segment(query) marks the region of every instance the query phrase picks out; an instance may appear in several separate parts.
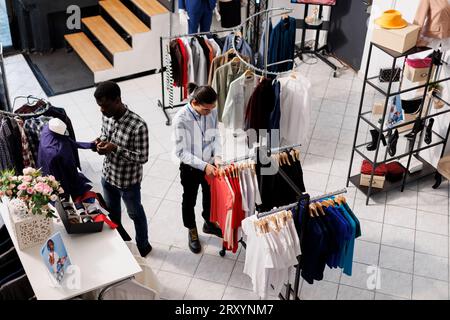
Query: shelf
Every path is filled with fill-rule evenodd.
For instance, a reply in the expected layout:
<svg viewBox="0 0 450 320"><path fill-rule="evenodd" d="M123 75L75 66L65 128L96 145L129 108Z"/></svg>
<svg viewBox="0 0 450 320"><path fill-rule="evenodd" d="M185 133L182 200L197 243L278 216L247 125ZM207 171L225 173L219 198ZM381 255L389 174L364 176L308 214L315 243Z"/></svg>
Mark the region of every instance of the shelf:
<svg viewBox="0 0 450 320"><path fill-rule="evenodd" d="M432 48L426 47L415 47L411 49L404 53L400 53L398 52L382 46L375 43L371 42L372 45L383 51L387 54L394 58L399 58L404 57L426 51L431 50L432 50Z"/></svg>
<svg viewBox="0 0 450 320"><path fill-rule="evenodd" d="M362 112L360 116L362 120L368 124L372 128L377 130L381 130L381 125L378 121L381 119L382 115L373 115L371 110L370 111ZM450 104L439 97L435 97L443 102L447 105L440 109L433 109L434 99L430 105L430 110L434 110L435 113L424 116L420 118L424 120L436 117L450 112ZM404 121L397 125L393 127L392 130L399 129L405 126L413 124L416 120L410 121ZM387 128L386 125L383 128L383 132L387 132L391 129ZM386 120L388 116L386 113Z"/></svg>
<svg viewBox="0 0 450 320"><path fill-rule="evenodd" d="M403 136L411 131L409 130L406 132L400 134L399 138L397 143L396 154L392 157L387 153L386 161L384 158L387 150L387 146L383 146L381 141L379 150L378 157L375 162L378 164L383 163L389 162L403 158L409 156L410 151L409 146L410 143L408 139ZM413 153L420 152L439 145L444 143L445 139L433 131L432 136L432 141L429 145L424 142L425 137L425 133L416 137L416 142L414 146ZM372 163L374 162L375 151L368 151L366 147L370 142L371 141L359 145L355 147L355 151L362 157ZM421 139L421 144L419 149L419 139ZM388 140L386 136L386 143Z"/></svg>
<svg viewBox="0 0 450 320"><path fill-rule="evenodd" d="M316 26L310 25L306 23L304 19L296 19L296 29L318 30L328 31L330 28L330 21L322 21L322 23Z"/></svg>
<svg viewBox="0 0 450 320"><path fill-rule="evenodd" d="M415 156L419 161L423 162L423 170L419 171L412 174L408 172L406 178L405 184L415 181L436 173L436 169L425 160L419 156ZM372 188L371 195L382 192L386 192L392 190L400 188L402 185L402 180L395 182L390 182L386 180L382 189L378 188ZM365 186L360 186L360 180L361 174L359 174L354 176L350 177L350 182L357 188L367 196L370 188Z"/></svg>

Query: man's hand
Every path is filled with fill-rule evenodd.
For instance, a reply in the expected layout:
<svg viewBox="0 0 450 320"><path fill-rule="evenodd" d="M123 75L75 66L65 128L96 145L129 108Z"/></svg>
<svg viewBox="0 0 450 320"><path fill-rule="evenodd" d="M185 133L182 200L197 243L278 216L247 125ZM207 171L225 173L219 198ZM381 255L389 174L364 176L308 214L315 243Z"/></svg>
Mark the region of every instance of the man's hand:
<svg viewBox="0 0 450 320"><path fill-rule="evenodd" d="M102 141L97 144L97 152L101 155L106 155L111 153L117 151L117 145L114 144L110 142Z"/></svg>
<svg viewBox="0 0 450 320"><path fill-rule="evenodd" d="M220 168L220 167L222 164L222 159L220 157L216 157L214 161L214 163L215 167Z"/></svg>
<svg viewBox="0 0 450 320"><path fill-rule="evenodd" d="M206 168L205 166L205 171L206 175L211 176L216 176L217 172L217 168L216 168L212 165L211 164L207 164Z"/></svg>
<svg viewBox="0 0 450 320"><path fill-rule="evenodd" d="M93 141L94 147L93 145L92 151L97 152L97 147L100 142L101 142L100 138L98 138Z"/></svg>

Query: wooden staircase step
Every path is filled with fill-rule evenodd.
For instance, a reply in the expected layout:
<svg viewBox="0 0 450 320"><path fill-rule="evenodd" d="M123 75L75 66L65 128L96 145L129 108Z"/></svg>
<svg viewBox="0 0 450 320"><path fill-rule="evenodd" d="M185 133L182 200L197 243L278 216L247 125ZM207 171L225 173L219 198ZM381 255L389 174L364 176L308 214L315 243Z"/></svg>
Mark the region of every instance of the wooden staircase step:
<svg viewBox="0 0 450 320"><path fill-rule="evenodd" d="M131 0L135 5L147 15L150 17L157 15L163 14L168 12L168 10L161 4L156 0Z"/></svg>
<svg viewBox="0 0 450 320"><path fill-rule="evenodd" d="M86 35L85 33L82 32L78 33L69 34L64 36L66 40L77 53L81 58L93 72L103 71L114 68L111 64Z"/></svg>
<svg viewBox="0 0 450 320"><path fill-rule="evenodd" d="M135 34L142 33L151 31L150 29L131 12L120 0L104 0L99 2L100 6L131 36Z"/></svg>
<svg viewBox="0 0 450 320"><path fill-rule="evenodd" d="M118 33L100 16L94 16L92 17L83 18L82 21L92 33L104 46L111 54L116 54L114 53L128 51L132 49Z"/></svg>

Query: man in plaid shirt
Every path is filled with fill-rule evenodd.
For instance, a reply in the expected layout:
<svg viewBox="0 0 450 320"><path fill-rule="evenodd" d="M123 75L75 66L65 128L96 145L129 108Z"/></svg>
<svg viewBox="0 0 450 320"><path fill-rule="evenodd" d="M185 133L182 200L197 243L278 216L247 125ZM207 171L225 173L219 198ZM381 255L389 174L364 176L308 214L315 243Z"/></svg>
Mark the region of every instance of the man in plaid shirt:
<svg viewBox="0 0 450 320"><path fill-rule="evenodd" d="M145 257L152 249L148 239L148 228L146 215L141 202L140 186L143 176L143 166L148 160L149 152L148 127L144 120L122 103L120 87L115 82L108 81L99 84L94 94L103 116L101 135L95 142L97 152L101 155L105 155L102 173L102 183L105 200L110 211L110 219L119 224L121 220L121 199L123 199L129 215L134 222L136 234L136 242L141 256Z"/></svg>

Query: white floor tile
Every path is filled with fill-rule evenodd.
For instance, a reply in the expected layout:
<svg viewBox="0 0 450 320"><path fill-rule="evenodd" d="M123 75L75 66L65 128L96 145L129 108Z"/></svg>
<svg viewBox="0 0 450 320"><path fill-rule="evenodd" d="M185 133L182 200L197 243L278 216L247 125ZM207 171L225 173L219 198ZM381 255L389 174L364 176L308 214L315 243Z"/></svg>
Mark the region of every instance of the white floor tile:
<svg viewBox="0 0 450 320"><path fill-rule="evenodd" d="M331 166L330 175L335 176L343 177L347 178L348 171L349 165L349 160L344 160L334 159Z"/></svg>
<svg viewBox="0 0 450 320"><path fill-rule="evenodd" d="M416 223L416 210L397 206L387 205L386 207L386 211L384 219L384 223L388 224L402 227L406 228L415 229Z"/></svg>
<svg viewBox="0 0 450 320"><path fill-rule="evenodd" d="M383 222L383 221L385 214L385 205L370 205L366 206L365 201L366 200L361 200L357 199L355 203L354 210L357 214L357 217L363 219L378 222Z"/></svg>
<svg viewBox="0 0 450 320"><path fill-rule="evenodd" d="M357 239L355 242L353 261L362 263L370 265L378 265L378 259L380 247L380 245L376 243L361 241Z"/></svg>
<svg viewBox="0 0 450 320"><path fill-rule="evenodd" d="M376 294L372 291L364 290L343 285L340 285L339 288L337 300L373 300L375 295Z"/></svg>
<svg viewBox="0 0 450 320"><path fill-rule="evenodd" d="M404 298L398 297L381 293L377 292L375 294L375 300L407 300Z"/></svg>
<svg viewBox="0 0 450 320"><path fill-rule="evenodd" d="M151 168L147 173L147 177L150 178L156 178L171 181L173 181L177 175L179 171L179 166L170 161L168 161L157 159L154 163Z"/></svg>
<svg viewBox="0 0 450 320"><path fill-rule="evenodd" d="M379 266L383 268L390 269L397 271L408 273L412 273L413 271L414 252L413 251L382 245L381 246L380 257L379 262Z"/></svg>
<svg viewBox="0 0 450 320"><path fill-rule="evenodd" d="M337 295L338 284L324 281L316 281L313 285L307 284L309 283L304 282L301 289L300 300L335 300Z"/></svg>
<svg viewBox="0 0 450 320"><path fill-rule="evenodd" d="M344 120L344 116L339 114L331 114L327 112L320 112L316 123L316 128L326 130L329 128L341 128L343 120Z"/></svg>
<svg viewBox="0 0 450 320"><path fill-rule="evenodd" d="M311 195L310 190L314 190L318 191L322 193L325 192L328 180L328 176L329 175L311 171L303 170L304 181L305 187Z"/></svg>
<svg viewBox="0 0 450 320"><path fill-rule="evenodd" d="M331 158L327 158L313 155L311 154L307 154L302 169L305 170L317 172L325 174L329 174L333 161Z"/></svg>
<svg viewBox="0 0 450 320"><path fill-rule="evenodd" d="M390 191L387 195L387 204L414 209L418 208L417 207L417 192L405 189L403 193L398 190Z"/></svg>
<svg viewBox="0 0 450 320"><path fill-rule="evenodd" d="M208 254L204 254L196 271L194 275L195 278L211 281L224 284L227 284L231 276L235 263L235 261L223 258L219 256L213 256Z"/></svg>
<svg viewBox="0 0 450 320"><path fill-rule="evenodd" d="M318 156L333 158L337 145L337 143L333 142L328 142L320 140L312 139L311 139L308 151L308 153Z"/></svg>
<svg viewBox="0 0 450 320"><path fill-rule="evenodd" d="M339 90L331 87L327 89L324 96L327 100L337 101L338 102L342 102L346 103L348 100L350 91L343 90Z"/></svg>
<svg viewBox="0 0 450 320"><path fill-rule="evenodd" d="M447 258L433 256L416 252L414 258L414 274L417 275L444 281L448 281L449 263Z"/></svg>
<svg viewBox="0 0 450 320"><path fill-rule="evenodd" d="M208 241L204 248L204 253L214 256L217 256L222 249L223 247L223 239L219 238L215 236L211 236ZM231 251L226 251L224 258L232 260L237 260L237 259L239 255L239 251L241 249L237 249L239 250L235 253Z"/></svg>
<svg viewBox="0 0 450 320"><path fill-rule="evenodd" d="M327 266L326 266L324 271L324 275L323 280L334 283L339 283L340 281L341 276L342 272L342 269L338 268L336 268L332 269Z"/></svg>
<svg viewBox="0 0 450 320"><path fill-rule="evenodd" d="M193 278L191 282L184 298L186 300L221 300L224 294L226 286L225 285L212 282L200 279Z"/></svg>
<svg viewBox="0 0 450 320"><path fill-rule="evenodd" d="M376 222L362 219L358 219L360 220L361 230L362 236L358 239L371 242L380 243L381 241L382 230L383 224L381 223Z"/></svg>
<svg viewBox="0 0 450 320"><path fill-rule="evenodd" d="M438 195L434 195L427 193L423 192L419 192L418 195L418 210L436 213L439 214L448 215L448 195L447 197L443 197Z"/></svg>
<svg viewBox="0 0 450 320"><path fill-rule="evenodd" d="M444 235L448 235L449 220L447 215L434 214L427 212L422 211L418 211L417 216L417 230L429 232Z"/></svg>
<svg viewBox="0 0 450 320"><path fill-rule="evenodd" d="M323 99L320 111L323 112L329 113L331 115L337 114L341 114L341 115L345 114L347 103Z"/></svg>
<svg viewBox="0 0 450 320"><path fill-rule="evenodd" d="M417 300L449 300L449 287L448 282L439 281L421 277L417 276L414 276L413 283L413 292L412 299Z"/></svg>
<svg viewBox="0 0 450 320"><path fill-rule="evenodd" d="M448 257L448 237L446 236L439 235L421 231L416 231L415 251L421 253L430 254L442 257Z"/></svg>
<svg viewBox="0 0 450 320"><path fill-rule="evenodd" d="M160 285L161 290L160 294L161 298L165 299L174 300L182 300L187 290L192 278L190 277L175 273L168 272L160 270L157 275Z"/></svg>
<svg viewBox="0 0 450 320"><path fill-rule="evenodd" d="M415 231L411 229L389 225L385 224L383 227L382 244L404 249L413 250L414 248L414 241Z"/></svg>
<svg viewBox="0 0 450 320"><path fill-rule="evenodd" d="M146 193L150 194L154 197L160 198L164 198L167 192L172 184L173 180L171 181L165 179L155 178L157 177L145 176L141 184L141 189L146 191Z"/></svg>
<svg viewBox="0 0 450 320"><path fill-rule="evenodd" d="M338 142L340 134L340 128L338 127L330 127L326 128L321 124L317 125L317 123L312 134L312 139L322 140L330 142Z"/></svg>
<svg viewBox="0 0 450 320"><path fill-rule="evenodd" d="M352 276L348 276L344 272L341 277L340 284L348 285L349 286L367 290L371 290L370 285L370 279L373 268L372 266L355 262L353 264Z"/></svg>
<svg viewBox="0 0 450 320"><path fill-rule="evenodd" d="M253 287L251 278L247 275L243 273L244 267L244 263L238 261L234 267L231 277L228 283L228 286L231 286L240 288L248 290L253 290Z"/></svg>
<svg viewBox="0 0 450 320"><path fill-rule="evenodd" d="M247 290L229 286L225 289L225 292L223 296L223 300L259 300L259 298L254 292Z"/></svg>
<svg viewBox="0 0 450 320"><path fill-rule="evenodd" d="M146 259L153 270L159 270L163 264L166 259L169 252L169 246L167 245L154 242L150 240L153 249L152 250L150 254L146 257Z"/></svg>
<svg viewBox="0 0 450 320"><path fill-rule="evenodd" d="M164 262L161 267L161 271L166 271L174 273L182 274L188 276L193 276L198 268L202 256L198 254L193 254L191 251L177 248L175 247L171 247L167 254L166 260Z"/></svg>
<svg viewBox="0 0 450 320"><path fill-rule="evenodd" d="M395 271L393 271L381 268L380 273L380 288L376 290L378 292L400 297L408 299L411 299L412 283L412 275Z"/></svg>

